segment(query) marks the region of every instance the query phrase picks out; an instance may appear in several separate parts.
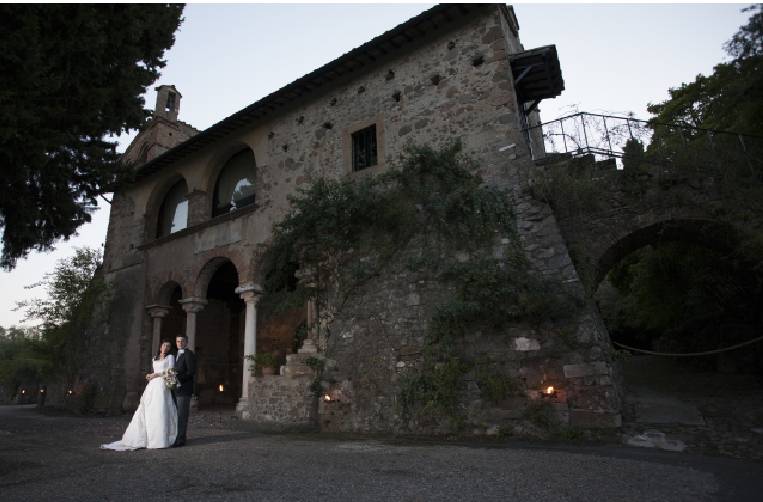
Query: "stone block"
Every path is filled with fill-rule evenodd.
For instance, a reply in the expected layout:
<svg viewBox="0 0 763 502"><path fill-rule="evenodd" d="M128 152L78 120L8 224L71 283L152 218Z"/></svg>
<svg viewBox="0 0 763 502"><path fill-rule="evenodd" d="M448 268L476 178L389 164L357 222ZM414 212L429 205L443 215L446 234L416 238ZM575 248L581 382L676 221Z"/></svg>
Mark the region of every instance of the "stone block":
<svg viewBox="0 0 763 502"><path fill-rule="evenodd" d="M418 306L421 304L420 295L416 293L410 293L409 295L408 293L406 304L409 306Z"/></svg>
<svg viewBox="0 0 763 502"><path fill-rule="evenodd" d="M608 375L611 371L608 363L600 361L584 364L575 364L562 366L565 378L581 378L592 375Z"/></svg>
<svg viewBox="0 0 763 502"><path fill-rule="evenodd" d="M512 340L512 349L518 351L535 351L540 350L541 347L539 342L537 339L525 337L517 337Z"/></svg>

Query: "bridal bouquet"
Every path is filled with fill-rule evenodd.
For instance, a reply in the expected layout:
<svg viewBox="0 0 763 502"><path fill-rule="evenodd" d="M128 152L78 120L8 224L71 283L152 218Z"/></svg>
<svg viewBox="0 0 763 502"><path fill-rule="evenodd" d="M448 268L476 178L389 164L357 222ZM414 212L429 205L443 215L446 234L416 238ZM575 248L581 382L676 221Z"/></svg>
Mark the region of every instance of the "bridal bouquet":
<svg viewBox="0 0 763 502"><path fill-rule="evenodd" d="M173 390L177 387L178 383L176 375L176 371L175 368L169 368L163 372L162 377L164 381L165 387L169 389L169 390Z"/></svg>

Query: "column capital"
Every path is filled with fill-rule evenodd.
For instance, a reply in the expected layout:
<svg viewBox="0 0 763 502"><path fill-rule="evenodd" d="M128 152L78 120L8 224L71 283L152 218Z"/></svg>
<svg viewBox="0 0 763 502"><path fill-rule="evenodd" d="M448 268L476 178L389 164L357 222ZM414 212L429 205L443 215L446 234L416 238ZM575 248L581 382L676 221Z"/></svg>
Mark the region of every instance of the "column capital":
<svg viewBox="0 0 763 502"><path fill-rule="evenodd" d="M263 293L262 287L259 284L251 282L242 284L235 289L235 293L237 293L247 304L252 302L256 304L262 295Z"/></svg>
<svg viewBox="0 0 763 502"><path fill-rule="evenodd" d="M196 313L202 311L208 302L206 299L195 297L183 299L177 301L185 312L191 312Z"/></svg>
<svg viewBox="0 0 763 502"><path fill-rule="evenodd" d="M144 306L151 318L163 318L167 316L171 309L171 307L162 305L155 304L151 305Z"/></svg>

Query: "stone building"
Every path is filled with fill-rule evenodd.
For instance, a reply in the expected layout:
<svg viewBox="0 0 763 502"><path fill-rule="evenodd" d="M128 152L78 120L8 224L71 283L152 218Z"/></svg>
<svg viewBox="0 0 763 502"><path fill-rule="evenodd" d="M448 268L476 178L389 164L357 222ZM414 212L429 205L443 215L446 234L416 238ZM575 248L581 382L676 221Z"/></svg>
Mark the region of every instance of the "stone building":
<svg viewBox="0 0 763 502"><path fill-rule="evenodd" d="M172 86L159 86L155 115L126 152L125 159L134 165L135 178L114 194L103 269L112 294L105 337L117 341L109 391L121 396L124 410L135 406L143 386L142 371L161 340L185 332L198 357L198 406L235 406L243 417L264 424L352 431L399 430L400 419L395 414L395 388L399 373L415 355L416 335L422 331L429 290L399 275L379 280L364 298L334 321L333 332L341 334L331 343L319 343L313 335L293 354L294 333L302 326L315 333L315 319L308 304L264 325L257 323L257 302L262 281L259 259L274 226L289 210L288 195L320 178L357 179L389 170L406 144L441 146L458 137L487 183L508 189L512 195L522 244L536 272L579 294L578 279L550 208L528 196L529 171L540 151L537 141L522 130L538 116L533 110L541 99L555 96L564 89L554 46L526 51L519 42L517 21L512 8L501 4L437 5L201 132L177 120L181 94ZM487 429L519 417L539 395L542 387L552 382L560 390L553 398L553 408L562 422L583 425L617 425L619 418L618 390L613 380L608 337L594 308L583 306L569 328L576 341L573 348L560 349L553 330L518 325L495 350L523 383L524 397L477 414L472 421ZM305 364L308 357L329 358L339 369L331 387L319 401L310 386L315 375ZM250 354L266 351L286 360L278 375L252 377ZM362 305L385 305L378 322L394 318L395 333L382 337Z"/></svg>

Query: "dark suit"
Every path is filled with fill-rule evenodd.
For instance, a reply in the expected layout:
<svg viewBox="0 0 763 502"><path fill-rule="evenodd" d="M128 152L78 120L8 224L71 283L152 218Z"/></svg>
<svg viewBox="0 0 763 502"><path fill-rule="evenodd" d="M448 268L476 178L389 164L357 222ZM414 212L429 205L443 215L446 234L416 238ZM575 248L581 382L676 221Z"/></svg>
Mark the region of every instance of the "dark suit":
<svg viewBox="0 0 763 502"><path fill-rule="evenodd" d="M175 367L178 386L175 391L178 417L178 423L176 443L181 445L186 442L186 432L190 406L190 402L192 398L195 381L196 363L195 354L187 348L177 358Z"/></svg>

